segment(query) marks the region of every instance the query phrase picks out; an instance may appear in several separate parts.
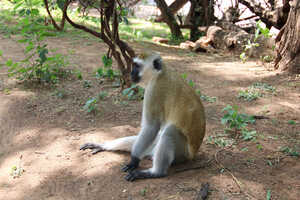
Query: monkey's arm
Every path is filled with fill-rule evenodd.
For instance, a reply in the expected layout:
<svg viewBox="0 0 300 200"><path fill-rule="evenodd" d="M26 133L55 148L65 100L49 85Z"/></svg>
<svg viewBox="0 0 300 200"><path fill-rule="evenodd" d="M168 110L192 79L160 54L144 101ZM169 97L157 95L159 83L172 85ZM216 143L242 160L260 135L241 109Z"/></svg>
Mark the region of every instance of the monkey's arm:
<svg viewBox="0 0 300 200"><path fill-rule="evenodd" d="M138 135L137 139L134 144L132 148L131 155L131 160L129 164L125 165L122 169L123 172L131 171L137 168L141 159L146 155L147 151L152 143L153 143L158 133L159 129L159 124L155 123L150 124L149 122L147 125L143 127L142 128L142 129Z"/></svg>
<svg viewBox="0 0 300 200"><path fill-rule="evenodd" d="M138 136L129 136L127 137L119 138L111 141L107 141L107 142L101 144L91 143L86 143L80 147L80 150L92 149L92 154L95 154L102 151L125 151L130 152L131 148L137 137Z"/></svg>

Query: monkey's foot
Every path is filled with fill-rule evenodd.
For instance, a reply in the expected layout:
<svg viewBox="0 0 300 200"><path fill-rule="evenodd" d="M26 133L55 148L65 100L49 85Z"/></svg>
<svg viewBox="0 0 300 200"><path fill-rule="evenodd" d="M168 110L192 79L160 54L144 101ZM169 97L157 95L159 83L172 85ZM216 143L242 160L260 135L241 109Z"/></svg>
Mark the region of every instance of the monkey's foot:
<svg viewBox="0 0 300 200"><path fill-rule="evenodd" d="M149 170L135 170L130 172L129 172L127 176L125 176L125 180L132 182L133 181L137 179L155 178L158 178L166 176L166 174L159 174L153 173Z"/></svg>
<svg viewBox="0 0 300 200"><path fill-rule="evenodd" d="M124 166L121 170L124 172L130 172L137 168L139 164L140 160L139 158L133 156L132 158L131 156L131 159L130 163Z"/></svg>
<svg viewBox="0 0 300 200"><path fill-rule="evenodd" d="M93 143L85 143L87 144L83 144L80 148L80 150L92 149L92 151L93 149L92 154L95 154L99 152L104 151L103 147L101 145Z"/></svg>

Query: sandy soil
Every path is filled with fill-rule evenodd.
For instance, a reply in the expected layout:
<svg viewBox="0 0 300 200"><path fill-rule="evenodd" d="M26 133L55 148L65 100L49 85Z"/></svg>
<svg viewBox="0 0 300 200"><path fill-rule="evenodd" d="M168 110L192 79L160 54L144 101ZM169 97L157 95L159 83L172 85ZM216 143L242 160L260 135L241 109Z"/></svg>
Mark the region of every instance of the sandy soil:
<svg viewBox="0 0 300 200"><path fill-rule="evenodd" d="M0 69L0 199L18 200L25 199L35 200L48 199L90 199L180 199L185 200L196 199L202 183L210 183L209 199L266 199L267 191L271 192L272 199L285 200L300 199L300 157L289 156L279 151L280 147L287 146L300 151L300 77L291 77L268 70L256 61L241 63L238 57L230 54L216 55L202 53L196 54L184 50L147 43L130 43L137 52L149 49L161 52L166 64L172 67L180 73L185 73L205 95L217 97L217 101L212 103L204 101L207 118L207 127L206 136L195 161L172 167L168 177L159 179L141 180L130 183L124 180L125 174L119 170L131 157L126 153L103 152L93 156L87 151L79 151L79 146L86 142L102 142L124 136L134 135L139 131L142 105L140 101L127 101L120 93L118 88L112 88L110 82L99 83L92 73L97 67L101 66L101 56L106 50L106 46L101 43L90 42L86 39L74 40L67 38L52 38L47 40L50 47L57 48L60 53L69 54L70 63L82 70L85 80L91 80L92 88L84 88L81 80L64 80L55 88L47 88L34 85L24 85L11 78L7 78L5 69ZM258 137L255 142L243 141L230 134L223 136L223 140L234 140L236 145L222 149L210 143L209 136L218 138L224 130L224 126L219 121L223 115L222 110L226 105L238 105L243 113L255 115L263 115L270 118L259 120L251 127L257 131ZM244 89L256 82L268 83L276 88L276 94L270 94L251 102L244 101L236 97L239 90ZM0 35L0 47L4 53L4 60L11 58L15 60L24 57L21 46L12 39L7 39ZM98 104L99 113L95 115L86 113L82 108L89 97L95 96L102 91L106 91L109 95ZM13 166L26 170L17 178L13 178L10 174ZM141 167L151 167L151 162L147 160L142 162ZM181 172L177 170L201 166L197 169ZM63 99L56 95L56 91L63 91ZM288 124L289 119L295 121L294 125Z"/></svg>

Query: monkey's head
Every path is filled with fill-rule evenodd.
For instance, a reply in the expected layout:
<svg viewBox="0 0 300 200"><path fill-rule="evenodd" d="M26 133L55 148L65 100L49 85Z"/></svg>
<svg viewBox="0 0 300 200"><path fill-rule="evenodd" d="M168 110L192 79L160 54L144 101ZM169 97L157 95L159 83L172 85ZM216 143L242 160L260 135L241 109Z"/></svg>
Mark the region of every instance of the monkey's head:
<svg viewBox="0 0 300 200"><path fill-rule="evenodd" d="M158 53L152 53L150 54L142 54L137 57L136 56L133 60L133 64L131 74L131 78L133 82L144 87L146 86L151 79L157 76L162 72L163 68L162 59Z"/></svg>

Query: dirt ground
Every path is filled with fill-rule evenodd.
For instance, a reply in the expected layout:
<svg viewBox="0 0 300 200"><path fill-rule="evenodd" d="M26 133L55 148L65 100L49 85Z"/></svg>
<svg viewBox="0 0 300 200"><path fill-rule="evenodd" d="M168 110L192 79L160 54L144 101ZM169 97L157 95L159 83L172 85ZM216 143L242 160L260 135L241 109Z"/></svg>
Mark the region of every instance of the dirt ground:
<svg viewBox="0 0 300 200"><path fill-rule="evenodd" d="M240 62L239 57L229 54L195 54L185 50L148 43L130 43L137 52L149 49L160 52L166 64L172 67L180 73L188 73L188 79L192 79L203 94L217 98L216 102L203 101L206 110L207 124L206 137L195 160L184 164L172 167L167 178L140 180L133 182L124 181L125 174L120 169L131 157L126 153L102 152L92 156L89 151L79 151L79 146L86 142L102 142L124 136L134 135L139 132L142 107L142 102L126 100L120 93L120 89L111 87L110 82L99 83L92 72L101 65L101 57L107 47L102 43L91 42L86 39L74 40L67 38L51 38L46 40L51 48L58 48L58 52L68 54L70 63L82 70L84 79L91 81L91 88L84 88L83 80L66 80L60 83L57 88L40 87L35 85L25 85L7 76L5 68L0 71L0 199L14 200L69 199L83 200L88 199L125 199L129 200L144 199L179 199L183 200L196 199L202 183L210 183L209 199L267 199L267 190L271 195L271 199L290 200L300 199L300 157L289 156L279 151L280 147L288 146L300 151L300 77L292 77L269 70L257 61ZM257 131L258 137L256 141L244 141L229 134L222 136L224 140L234 140L235 144L223 149L211 143L209 136L216 138L225 131L220 121L223 115L222 110L227 105L238 105L241 111L250 115L263 115L270 118L258 120L250 127ZM275 94L268 94L257 100L249 102L237 98L238 91L246 88L256 82L268 83L277 89ZM24 57L21 45L0 35L0 47L3 51L5 61L10 58L17 60ZM102 91L106 91L109 95L99 103L97 115L87 113L82 108L89 97L95 96ZM10 174L13 166L26 170L17 178L13 178ZM140 165L144 168L151 166L151 161L146 160ZM180 170L194 167L198 169L179 172ZM296 124L287 123L292 119ZM60 91L62 96L56 95Z"/></svg>

